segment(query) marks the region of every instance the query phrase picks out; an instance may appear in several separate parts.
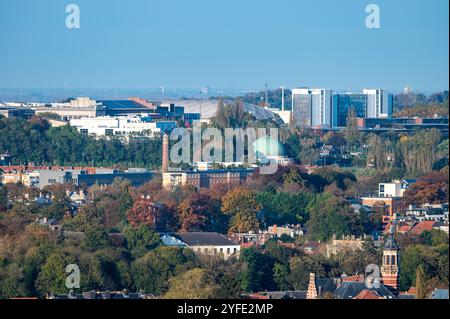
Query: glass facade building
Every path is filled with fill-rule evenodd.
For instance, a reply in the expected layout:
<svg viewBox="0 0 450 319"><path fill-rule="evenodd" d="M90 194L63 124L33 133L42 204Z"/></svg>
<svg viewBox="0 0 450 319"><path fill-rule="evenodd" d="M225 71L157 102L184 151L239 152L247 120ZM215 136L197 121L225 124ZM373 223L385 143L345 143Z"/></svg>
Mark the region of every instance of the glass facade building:
<svg viewBox="0 0 450 319"><path fill-rule="evenodd" d="M294 124L299 127L345 127L347 124L347 119L350 109L353 108L358 118L390 118L392 114L393 104L393 95L381 89L364 89L363 92L351 93L334 93L330 90L322 89L316 89L300 88L292 90L292 112Z"/></svg>
<svg viewBox="0 0 450 319"><path fill-rule="evenodd" d="M367 118L367 95L360 93L345 93L343 94L333 94L333 105L336 107L332 108L337 111L333 115L333 127L344 127L347 125L347 121L348 113L352 107L355 113L358 118Z"/></svg>

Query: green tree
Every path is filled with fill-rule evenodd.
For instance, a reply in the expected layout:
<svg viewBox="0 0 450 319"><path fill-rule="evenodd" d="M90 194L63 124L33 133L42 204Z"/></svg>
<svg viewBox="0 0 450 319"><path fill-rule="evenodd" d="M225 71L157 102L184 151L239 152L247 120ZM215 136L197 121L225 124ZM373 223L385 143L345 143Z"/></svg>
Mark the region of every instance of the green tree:
<svg viewBox="0 0 450 319"><path fill-rule="evenodd" d="M273 278L279 289L283 291L288 290L292 288L288 280L289 273L289 269L288 265L281 264L276 262L273 268Z"/></svg>
<svg viewBox="0 0 450 319"><path fill-rule="evenodd" d="M347 142L350 147L356 146L361 143L360 142L361 136L358 130L357 117L354 107L350 107L348 112L347 119L347 123L346 127L344 131L344 135Z"/></svg>
<svg viewBox="0 0 450 319"><path fill-rule="evenodd" d="M104 228L97 226L90 226L86 231L82 240L81 245L85 249L91 251L95 251L104 248L108 247L110 244L109 236L107 232Z"/></svg>
<svg viewBox="0 0 450 319"><path fill-rule="evenodd" d="M67 265L74 263L73 260L69 259L61 252L55 252L49 256L48 260L44 265L37 279L36 286L41 295L45 295L47 293L67 293L69 289L65 286L67 274L65 271Z"/></svg>
<svg viewBox="0 0 450 319"><path fill-rule="evenodd" d="M144 224L142 224L136 227L130 225L124 228L123 233L126 240L127 247L134 257L139 258L149 251L159 246L161 242L159 235L151 228Z"/></svg>
<svg viewBox="0 0 450 319"><path fill-rule="evenodd" d="M417 295L417 299L426 299L427 297L427 280L426 275L424 269L422 265L421 265L417 268L416 273L416 281Z"/></svg>

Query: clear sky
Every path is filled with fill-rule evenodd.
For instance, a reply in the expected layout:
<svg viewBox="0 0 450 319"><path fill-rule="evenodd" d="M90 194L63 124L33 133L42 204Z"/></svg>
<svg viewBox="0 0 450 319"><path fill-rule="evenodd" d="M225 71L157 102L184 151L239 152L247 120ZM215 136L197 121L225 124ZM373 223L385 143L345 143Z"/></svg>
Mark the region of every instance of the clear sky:
<svg viewBox="0 0 450 319"><path fill-rule="evenodd" d="M415 89L430 92L449 88L449 0L187 0L0 0L0 88L143 88L156 88L162 85L168 88L197 88L207 85L217 88L260 89L267 83L272 87L285 86L289 88L300 86L359 89L365 87L381 87L394 90L410 85ZM366 29L366 6L371 3L377 3L381 10L381 29ZM81 29L67 29L65 7L71 3L77 3L81 10Z"/></svg>

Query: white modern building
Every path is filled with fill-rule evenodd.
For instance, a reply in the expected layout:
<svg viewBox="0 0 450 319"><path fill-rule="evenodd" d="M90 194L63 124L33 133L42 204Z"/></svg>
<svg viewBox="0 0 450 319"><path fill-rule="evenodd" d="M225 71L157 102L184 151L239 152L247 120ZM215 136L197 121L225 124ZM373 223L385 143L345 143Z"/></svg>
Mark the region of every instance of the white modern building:
<svg viewBox="0 0 450 319"><path fill-rule="evenodd" d="M98 136L123 136L136 135L153 136L157 133L161 132L160 128L157 127L157 123L153 122L145 122L139 117L117 117L103 116L103 117L72 119L70 121L70 125L76 127L79 132L83 134L90 134Z"/></svg>
<svg viewBox="0 0 450 319"><path fill-rule="evenodd" d="M388 118L392 112L393 103L392 99L392 95L391 95L386 91L382 89L364 89L362 93L367 95L367 118Z"/></svg>
<svg viewBox="0 0 450 319"><path fill-rule="evenodd" d="M404 192L409 188L411 184L415 183L415 180L412 180L404 179L402 180L395 180L390 183L380 183L379 186L379 192L378 196L381 197L403 197Z"/></svg>
<svg viewBox="0 0 450 319"><path fill-rule="evenodd" d="M299 89L292 89L292 103L293 121L297 126L304 127L311 127L332 126L332 115L333 95L332 90L322 89L299 88Z"/></svg>

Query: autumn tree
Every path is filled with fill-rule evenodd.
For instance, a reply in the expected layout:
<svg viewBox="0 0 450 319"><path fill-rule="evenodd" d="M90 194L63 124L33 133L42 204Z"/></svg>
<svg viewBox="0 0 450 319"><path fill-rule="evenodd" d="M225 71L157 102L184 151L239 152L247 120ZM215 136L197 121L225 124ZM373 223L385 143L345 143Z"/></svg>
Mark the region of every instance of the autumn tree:
<svg viewBox="0 0 450 319"><path fill-rule="evenodd" d="M437 203L448 202L449 196L449 189L448 176L440 172L434 171L420 177L410 188L408 188L405 192L403 197L403 201L407 204L420 205L428 203L433 204Z"/></svg>
<svg viewBox="0 0 450 319"><path fill-rule="evenodd" d="M176 219L174 215L172 210L160 204L155 203L145 199L140 200L135 202L132 208L129 210L127 218L129 223L135 227L141 224L147 225L156 229L170 230L176 228Z"/></svg>
<svg viewBox="0 0 450 319"><path fill-rule="evenodd" d="M248 188L239 187L230 191L224 196L221 209L223 213L228 214L231 218L229 232L242 232L257 231L260 225L256 214L261 208L256 199L256 194Z"/></svg>
<svg viewBox="0 0 450 319"><path fill-rule="evenodd" d="M164 296L167 299L213 299L217 294L220 286L216 284L204 269L195 268L175 277L174 277L169 280L170 288Z"/></svg>
<svg viewBox="0 0 450 319"><path fill-rule="evenodd" d="M184 232L195 231L200 231L205 229L207 222L209 210L209 198L204 195L196 195L195 198L190 198L186 199L180 204L179 209L179 214L180 222L181 226L180 231Z"/></svg>

